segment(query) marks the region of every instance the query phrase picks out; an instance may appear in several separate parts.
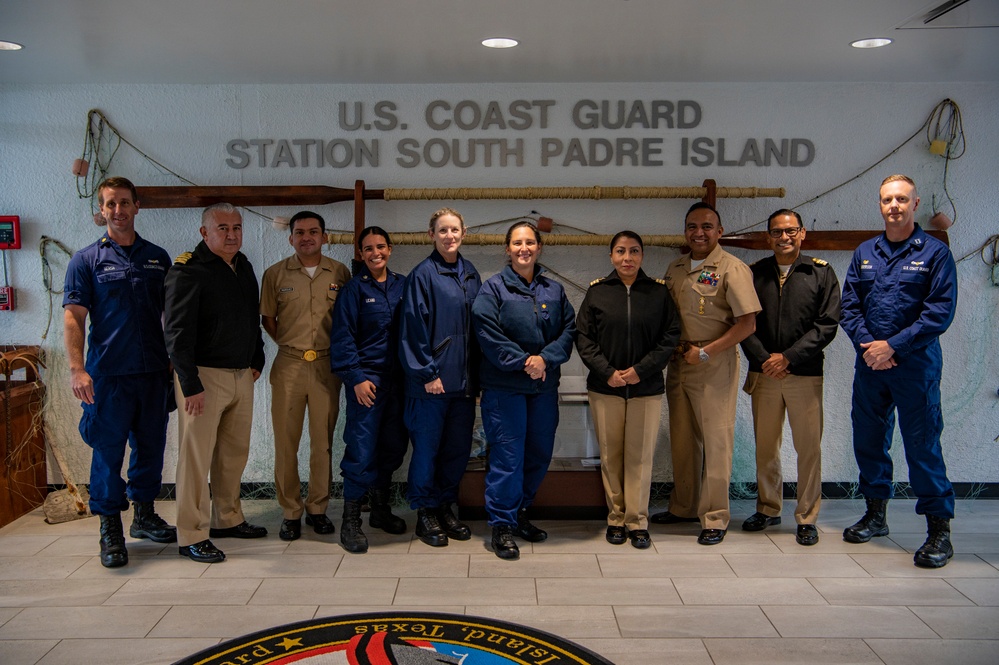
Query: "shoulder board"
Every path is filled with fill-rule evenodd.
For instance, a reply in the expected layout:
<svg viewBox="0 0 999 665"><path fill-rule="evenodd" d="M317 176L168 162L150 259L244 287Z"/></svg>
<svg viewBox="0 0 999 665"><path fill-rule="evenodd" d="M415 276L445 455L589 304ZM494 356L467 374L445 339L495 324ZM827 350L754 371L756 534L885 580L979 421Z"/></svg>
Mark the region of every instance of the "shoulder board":
<svg viewBox="0 0 999 665"><path fill-rule="evenodd" d="M823 266L827 266L828 262L824 260L819 258L813 257L812 260L816 265Z"/></svg>
<svg viewBox="0 0 999 665"><path fill-rule="evenodd" d="M666 285L666 281L664 279L660 278L656 278L655 281L660 284L662 285Z"/></svg>
<svg viewBox="0 0 999 665"><path fill-rule="evenodd" d="M191 252L185 252L176 257L174 264L176 265L182 265L187 263L194 254Z"/></svg>
<svg viewBox="0 0 999 665"><path fill-rule="evenodd" d="M590 282L589 286L591 286L595 285L599 283L605 279L604 277L601 277Z"/></svg>

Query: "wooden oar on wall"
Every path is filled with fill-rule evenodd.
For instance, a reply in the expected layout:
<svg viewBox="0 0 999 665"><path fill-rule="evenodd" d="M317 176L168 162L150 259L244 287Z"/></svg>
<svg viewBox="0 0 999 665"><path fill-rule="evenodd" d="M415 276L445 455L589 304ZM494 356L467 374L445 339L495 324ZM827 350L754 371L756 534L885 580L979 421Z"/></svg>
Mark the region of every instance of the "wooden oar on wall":
<svg viewBox="0 0 999 665"><path fill-rule="evenodd" d="M364 181L358 179L353 190L322 185L256 186L182 186L137 188L140 202L143 208L175 208L204 207L223 201L240 207L259 206L299 206L326 205L354 200L354 238L365 226L365 200L509 200L566 199L615 200L668 199L701 199L715 206L717 198L733 198L784 197L784 188L717 187L715 181L708 179L699 187L563 187L366 189ZM807 243L811 250L852 250L865 240L881 233L879 229L864 231L809 231ZM720 240L722 245L759 250L768 250L766 231L727 235ZM556 244L593 244L597 237L600 245L605 243L603 236L581 235L563 235ZM682 236L659 236L646 239L647 244L663 246L682 246ZM489 235L475 240L465 240L470 244L496 244ZM346 244L350 237L341 238L341 234L332 234L331 241ZM928 231L932 235L948 243L946 232ZM422 242L418 237L405 242Z"/></svg>

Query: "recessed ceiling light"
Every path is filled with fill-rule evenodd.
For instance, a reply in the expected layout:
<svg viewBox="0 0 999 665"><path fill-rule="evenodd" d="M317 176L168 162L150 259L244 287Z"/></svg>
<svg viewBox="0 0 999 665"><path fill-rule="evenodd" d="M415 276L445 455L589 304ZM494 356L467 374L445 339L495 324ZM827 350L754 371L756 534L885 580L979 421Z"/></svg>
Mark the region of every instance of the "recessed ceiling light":
<svg viewBox="0 0 999 665"><path fill-rule="evenodd" d="M511 48L518 45L518 41L510 38L490 38L482 41L482 45L491 48Z"/></svg>
<svg viewBox="0 0 999 665"><path fill-rule="evenodd" d="M5 41L0 41L0 50L6 50L13 51L20 50L24 47L22 45L13 42Z"/></svg>
<svg viewBox="0 0 999 665"><path fill-rule="evenodd" d="M855 48L867 49L872 48L877 48L889 45L894 41L888 38L870 38L868 39L863 39L852 42L851 46Z"/></svg>

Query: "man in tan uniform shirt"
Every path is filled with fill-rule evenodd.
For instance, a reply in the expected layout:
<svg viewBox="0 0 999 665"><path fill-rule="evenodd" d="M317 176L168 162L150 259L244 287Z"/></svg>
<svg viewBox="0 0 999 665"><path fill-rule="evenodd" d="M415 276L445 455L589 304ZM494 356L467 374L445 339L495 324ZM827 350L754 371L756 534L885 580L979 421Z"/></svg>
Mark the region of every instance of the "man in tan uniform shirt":
<svg viewBox="0 0 999 665"><path fill-rule="evenodd" d="M334 524L325 514L330 498L331 474L331 449L339 407L340 381L331 371L329 362L330 334L333 306L339 290L350 278L349 270L342 264L323 255L321 250L325 239L325 221L317 213L302 211L291 217L289 242L295 251L294 255L271 266L264 272L261 289L260 310L263 327L279 346L270 374L275 450L275 480L278 501L283 510L283 521L278 535L282 540L291 541L300 537L302 512L306 512L306 522L319 534L334 533ZM310 450L308 494L303 503L298 466L298 453L306 407L308 411Z"/></svg>
<svg viewBox="0 0 999 665"><path fill-rule="evenodd" d="M673 261L665 274L665 281L678 307L681 320L681 341L668 369L666 391L669 408L674 487L669 503L669 510L652 516L652 523L700 522L703 529L697 541L705 546L721 543L729 524L729 483L731 472L739 372L738 344L755 330L755 316L761 309L748 266L718 246L723 230L718 213L708 204L699 201L689 209L685 219L685 239L692 252Z"/></svg>

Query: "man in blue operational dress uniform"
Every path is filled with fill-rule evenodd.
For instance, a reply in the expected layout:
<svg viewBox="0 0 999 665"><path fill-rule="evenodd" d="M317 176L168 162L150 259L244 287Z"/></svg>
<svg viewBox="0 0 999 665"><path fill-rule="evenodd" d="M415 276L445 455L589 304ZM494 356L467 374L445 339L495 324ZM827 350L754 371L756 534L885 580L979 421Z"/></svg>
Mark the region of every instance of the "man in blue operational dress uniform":
<svg viewBox="0 0 999 665"><path fill-rule="evenodd" d="M949 522L954 516L954 490L947 477L940 440L943 424L940 401L942 354L939 339L954 319L957 299L957 277L954 259L947 245L925 233L914 221L919 201L913 180L905 175L894 175L884 179L880 191L880 204L886 232L860 245L854 255L844 281L841 325L857 349L852 412L854 450L860 472L860 488L868 506L863 518L843 531L845 541L861 543L889 533L885 510L893 494L893 470L890 450L897 411L909 472L909 482L917 497L916 512L926 516L929 536L913 557L919 567L942 568L953 555Z"/></svg>
<svg viewBox="0 0 999 665"><path fill-rule="evenodd" d="M74 254L67 268L64 294L64 330L73 393L82 403L84 412L79 427L84 442L92 449L89 510L100 517L100 560L105 567L122 567L128 560L121 517L131 498L135 509L129 536L163 543L176 542L176 530L155 513L153 503L160 491L168 415L169 363L163 337L164 279L171 262L165 250L141 238L135 231L133 222L140 205L133 184L125 178L108 178L98 186L98 202L108 231L96 242ZM127 483L121 476L127 440L131 448ZM89 346L84 364L84 340L89 337ZM85 331L87 316L90 320L89 336Z"/></svg>

